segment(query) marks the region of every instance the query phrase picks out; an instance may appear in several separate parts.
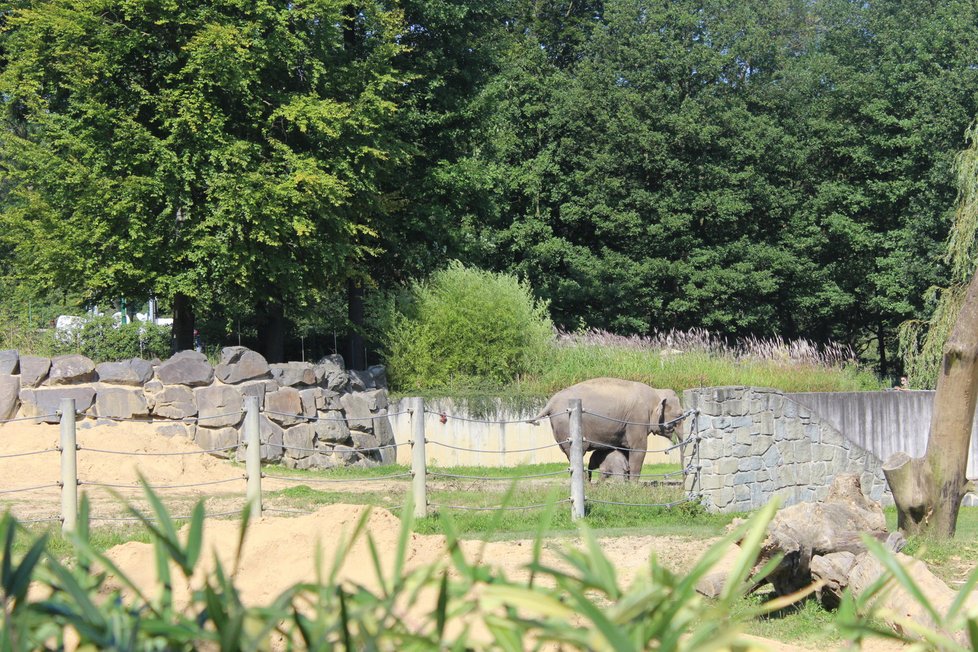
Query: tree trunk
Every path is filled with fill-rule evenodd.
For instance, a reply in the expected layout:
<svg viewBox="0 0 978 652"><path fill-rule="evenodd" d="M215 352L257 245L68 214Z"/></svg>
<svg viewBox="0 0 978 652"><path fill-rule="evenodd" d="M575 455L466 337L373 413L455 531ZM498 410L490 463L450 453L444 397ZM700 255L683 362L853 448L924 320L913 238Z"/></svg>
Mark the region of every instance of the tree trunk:
<svg viewBox="0 0 978 652"><path fill-rule="evenodd" d="M285 362L285 347L286 321L284 313L284 306L280 303L269 303L264 306L264 312L257 324L257 329L260 351L269 363Z"/></svg>
<svg viewBox="0 0 978 652"><path fill-rule="evenodd" d="M944 349L943 364L938 380L929 438L924 458L912 458L904 452L891 455L884 464L883 469L896 503L899 528L907 534L925 533L942 538L951 538L955 534L957 517L963 497L972 487L966 477L966 473L978 388L978 274L970 282L963 305Z"/></svg>
<svg viewBox="0 0 978 652"><path fill-rule="evenodd" d="M362 335L362 331L364 323L364 297L362 284L352 278L348 283L348 318L351 326L347 339L347 349L345 359L347 368L353 370L363 370L366 366L364 347L364 341Z"/></svg>
<svg viewBox="0 0 978 652"><path fill-rule="evenodd" d="M194 331L195 317L193 311L191 298L181 293L176 293L173 298L173 323L172 327L174 347L174 352L194 349Z"/></svg>
<svg viewBox="0 0 978 652"><path fill-rule="evenodd" d="M886 354L885 324L881 319L878 323L877 328L879 367L879 374L881 378L886 378L888 370L888 366Z"/></svg>

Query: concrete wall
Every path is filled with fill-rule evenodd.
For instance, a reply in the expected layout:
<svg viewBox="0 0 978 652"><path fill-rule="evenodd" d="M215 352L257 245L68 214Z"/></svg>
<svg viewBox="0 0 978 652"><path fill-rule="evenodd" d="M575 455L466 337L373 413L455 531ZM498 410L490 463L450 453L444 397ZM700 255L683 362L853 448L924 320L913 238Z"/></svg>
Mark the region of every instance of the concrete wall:
<svg viewBox="0 0 978 652"><path fill-rule="evenodd" d="M440 466L509 466L558 462L566 463L567 459L556 445L548 420L535 426L525 422L536 414L537 410L515 411L505 408L501 403L487 414L471 416L464 405L456 405L450 398L425 402L426 457L429 464ZM397 445L397 463L411 465L411 447L406 443L412 439L411 415L405 413L408 407L407 400L403 399L390 407L390 421ZM674 452L667 454L649 452L645 460L646 465L665 463L680 464L678 454ZM672 444L667 439L650 435L648 449L664 449ZM441 413L446 415L445 423L441 423ZM479 451L506 451L504 453ZM439 444L449 444L453 449Z"/></svg>
<svg viewBox="0 0 978 652"><path fill-rule="evenodd" d="M875 500L890 501L879 460L871 453L846 439L833 425L778 390L752 387L723 387L687 390L684 394L684 407L699 410L697 430L701 438L699 446L699 486L690 486L691 478L687 478L687 488L699 490L704 505L712 511L727 512L749 511L760 508L777 495L785 505L824 499L832 480L840 472L859 473L864 492Z"/></svg>
<svg viewBox="0 0 978 652"><path fill-rule="evenodd" d="M809 408L855 443L872 452L880 459L885 461L890 454L902 451L914 456L920 456L924 453L931 425L934 391L890 391L876 392L800 393L786 395L791 399ZM968 466L968 477L974 479L978 468L978 426L972 430L971 449Z"/></svg>

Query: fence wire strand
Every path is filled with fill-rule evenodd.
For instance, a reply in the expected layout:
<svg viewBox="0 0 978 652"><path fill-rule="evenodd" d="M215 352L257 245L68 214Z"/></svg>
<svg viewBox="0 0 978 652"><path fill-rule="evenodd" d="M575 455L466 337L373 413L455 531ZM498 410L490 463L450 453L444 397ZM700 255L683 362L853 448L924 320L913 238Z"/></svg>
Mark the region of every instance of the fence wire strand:
<svg viewBox="0 0 978 652"><path fill-rule="evenodd" d="M78 451L84 451L108 454L124 455L143 456L178 456L199 455L230 451L239 448L238 444L221 448L209 449L203 449L199 451L150 452L138 451L124 451L103 449L86 447L78 447Z"/></svg>
<svg viewBox="0 0 978 652"><path fill-rule="evenodd" d="M39 455L52 452L60 452L60 449L56 448L49 449L42 449L44 450L16 453L6 454L0 455L0 459L5 458L11 458L29 456L35 455Z"/></svg>
<svg viewBox="0 0 978 652"><path fill-rule="evenodd" d="M158 518L147 516L143 518L137 517L110 517L90 516L89 521L110 522L142 522L144 519L153 522L158 522ZM203 518L215 518L231 516L240 516L243 512L243 510L230 511L213 513L205 513ZM192 515L182 516L172 516L168 517L172 520L190 520L194 517Z"/></svg>
<svg viewBox="0 0 978 652"><path fill-rule="evenodd" d="M695 413L691 410L688 410L678 417L674 419L660 423L636 422L627 421L585 410L581 410L583 415L588 415L605 420L610 421L624 425L635 425L646 426L652 429L671 426L684 420Z"/></svg>
<svg viewBox="0 0 978 652"><path fill-rule="evenodd" d="M61 483L48 483L50 484L45 484L33 486L14 489L8 489L0 490L0 494L7 494L20 493L55 487L60 487Z"/></svg>
<svg viewBox="0 0 978 652"><path fill-rule="evenodd" d="M428 476L438 478L445 478L492 481L511 481L558 476L567 476L571 469L569 468L563 470L536 474L531 474L508 477L500 477L480 476L453 474L430 471L426 472Z"/></svg>
<svg viewBox="0 0 978 652"><path fill-rule="evenodd" d="M406 414L410 414L410 411L404 411L389 413L372 415L363 417L329 417L313 416L262 409L261 413L291 418L310 422L325 421L340 421L349 423L353 422L372 421L376 419L387 418L393 416L398 416Z"/></svg>
<svg viewBox="0 0 978 652"><path fill-rule="evenodd" d="M246 480L247 476L240 476L242 477L192 483L180 484L158 485L148 485L151 490L167 489L188 488L224 484ZM79 485L93 486L107 488L117 488L140 489L144 486L139 484L105 483L79 480Z"/></svg>
<svg viewBox="0 0 978 652"><path fill-rule="evenodd" d="M587 499L587 504L597 504L632 507L657 507L670 508L693 501L694 500L688 497L681 500L665 503L636 503L613 501L600 500L591 498Z"/></svg>
<svg viewBox="0 0 978 652"><path fill-rule="evenodd" d="M553 503L543 503L521 506L492 506L488 507L474 506L454 505L430 502L429 506L435 508L448 509L464 511L514 511L545 508L555 504L560 504L571 503L571 498L556 501Z"/></svg>
<svg viewBox="0 0 978 652"><path fill-rule="evenodd" d="M564 411L550 415L543 415L539 420L535 419L492 420L478 419L449 414L446 412L440 412L425 409L425 414L442 417L446 419L472 423L481 423L489 425L528 424L534 424L538 421L550 419L558 414L564 414Z"/></svg>
<svg viewBox="0 0 978 652"><path fill-rule="evenodd" d="M0 420L0 425L8 423L25 421L46 419L59 417L60 415L56 413L52 414L27 417L19 417L7 419Z"/></svg>
<svg viewBox="0 0 978 652"><path fill-rule="evenodd" d="M601 442L592 441L585 438L583 441L586 444L595 444L596 446L590 450L609 449L628 452L659 453L664 453L687 446L696 441L696 435L690 435L689 437L664 449L637 449L626 447L621 447ZM569 440L564 441L569 443Z"/></svg>
<svg viewBox="0 0 978 652"><path fill-rule="evenodd" d="M296 478L285 476L267 474L263 474L263 478L273 479L287 482L304 483L320 483L325 484L370 482L380 480L413 477L414 472L405 472L368 478L341 478L337 479L319 478Z"/></svg>
<svg viewBox="0 0 978 652"><path fill-rule="evenodd" d="M424 443L436 445L451 449L471 452L503 454L529 452L543 450L559 446L557 442L538 447L519 449L508 449L504 450L494 449L478 449L467 447L462 447L456 446L442 442L426 439Z"/></svg>

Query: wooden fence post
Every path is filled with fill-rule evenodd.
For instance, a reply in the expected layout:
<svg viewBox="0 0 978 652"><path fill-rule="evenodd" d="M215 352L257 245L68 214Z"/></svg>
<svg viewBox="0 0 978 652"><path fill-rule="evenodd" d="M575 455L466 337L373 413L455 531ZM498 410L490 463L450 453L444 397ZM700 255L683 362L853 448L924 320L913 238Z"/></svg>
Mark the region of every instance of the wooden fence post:
<svg viewBox="0 0 978 652"><path fill-rule="evenodd" d="M244 436L246 444L246 466L247 482L246 499L251 507L251 517L260 517L262 513L261 480L260 421L258 396L245 396L245 404Z"/></svg>
<svg viewBox="0 0 978 652"><path fill-rule="evenodd" d="M570 426L569 430L570 442L571 490L572 519L577 520L585 516L585 510L584 463L583 458L584 452L582 426L582 399L569 399L570 415Z"/></svg>
<svg viewBox="0 0 978 652"><path fill-rule="evenodd" d="M412 469L413 479L412 484L414 507L414 517L419 518L425 518L428 514L427 494L426 489L426 463L424 409L424 398L413 398L409 400L412 428Z"/></svg>
<svg viewBox="0 0 978 652"><path fill-rule="evenodd" d="M61 466L62 528L63 532L71 532L76 529L78 509L77 449L76 430L76 404L74 398L63 398L60 403L60 432Z"/></svg>

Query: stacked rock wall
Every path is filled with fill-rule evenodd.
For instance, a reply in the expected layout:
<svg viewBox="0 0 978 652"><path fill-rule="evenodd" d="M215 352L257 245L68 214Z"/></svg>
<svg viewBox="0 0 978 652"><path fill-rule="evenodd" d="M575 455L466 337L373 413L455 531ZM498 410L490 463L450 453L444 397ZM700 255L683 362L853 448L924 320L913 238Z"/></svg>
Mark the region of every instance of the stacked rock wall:
<svg viewBox="0 0 978 652"><path fill-rule="evenodd" d="M82 428L101 423L134 420L156 423L159 434L187 436L207 451L237 446L237 457L243 459L244 396L256 396L261 410L260 429L262 460L299 468L327 468L350 465L366 466L395 461L394 437L387 415L388 405L384 367L377 366L363 372L345 370L341 356L329 356L315 364L303 362L268 364L262 355L243 347L225 347L219 364L213 368L204 355L191 351L179 352L164 362L135 359L97 364L80 354L48 358L18 355L16 351L0 351L0 421L16 417L42 417L38 420L56 424L61 399L74 397Z"/></svg>
<svg viewBox="0 0 978 652"><path fill-rule="evenodd" d="M697 430L701 438L699 449L700 474L693 488L701 493L703 504L712 511L737 512L759 509L777 495L784 505L822 500L827 496L833 478L840 473L858 473L863 489L873 500L891 502L879 459L846 438L829 423L776 389L749 387L722 387L685 390L684 407L700 410L697 416Z"/></svg>

